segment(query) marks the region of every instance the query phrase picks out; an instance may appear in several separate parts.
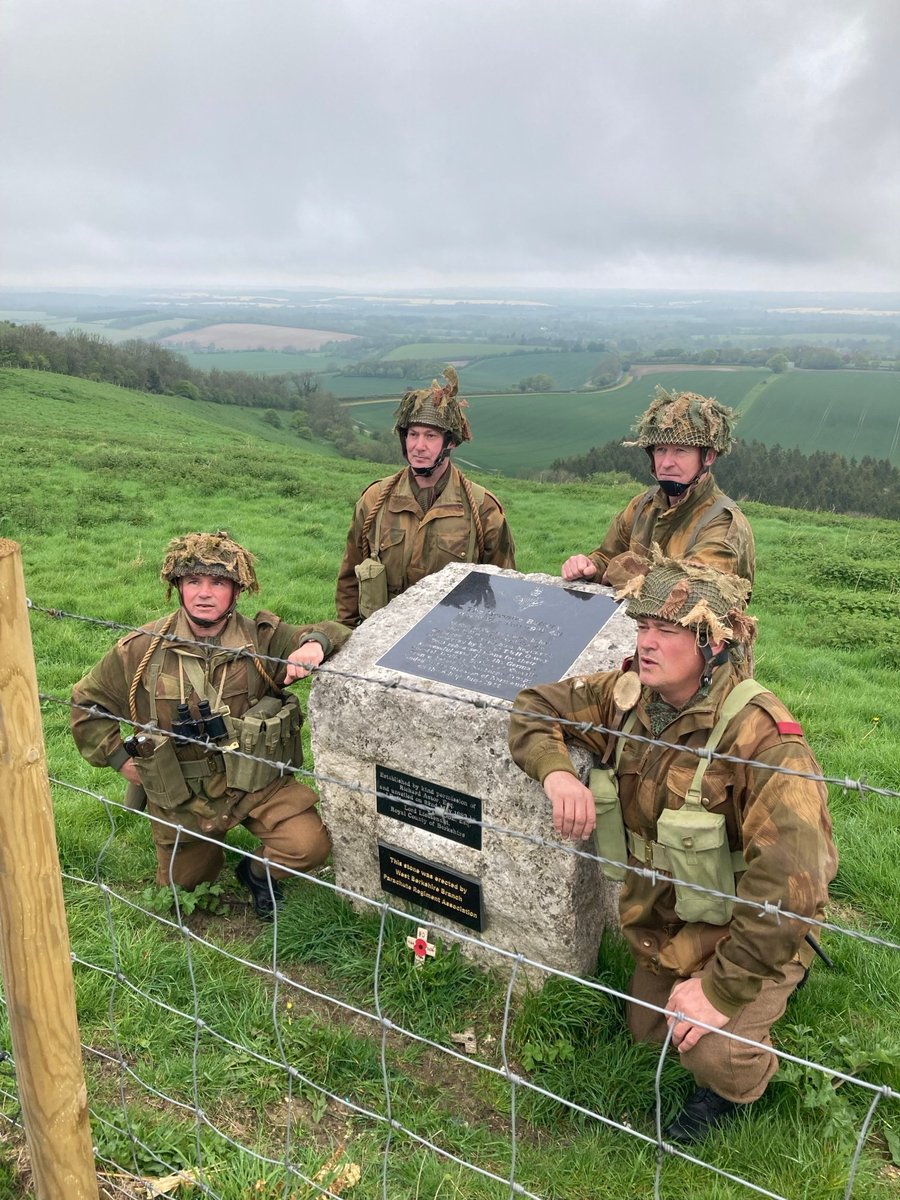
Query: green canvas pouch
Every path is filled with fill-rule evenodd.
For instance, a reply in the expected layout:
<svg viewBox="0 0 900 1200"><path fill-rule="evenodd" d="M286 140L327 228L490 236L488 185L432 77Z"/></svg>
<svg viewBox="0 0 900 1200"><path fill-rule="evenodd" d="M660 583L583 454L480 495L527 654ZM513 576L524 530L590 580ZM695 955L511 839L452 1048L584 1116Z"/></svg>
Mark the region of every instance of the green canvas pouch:
<svg viewBox="0 0 900 1200"><path fill-rule="evenodd" d="M597 767L590 771L588 786L594 798L596 814L596 823L594 838L597 855L612 862L601 862L600 867L604 876L612 881L621 882L627 873L624 866L615 866L614 863L627 864L626 838L615 773L612 768Z"/></svg>
<svg viewBox="0 0 900 1200"><path fill-rule="evenodd" d="M387 605L388 601L387 581L385 567L379 560L370 557L365 559L354 568L359 587L358 609L361 617L366 618Z"/></svg>
<svg viewBox="0 0 900 1200"><path fill-rule="evenodd" d="M658 817L656 841L667 851L671 871L675 879L735 897L735 882L724 814L708 812L704 809L685 806L679 809L667 809ZM733 900L685 887L676 881L676 914L686 922L703 922L715 925L726 925L732 917Z"/></svg>
<svg viewBox="0 0 900 1200"><path fill-rule="evenodd" d="M154 747L151 755L132 758L149 802L158 807L168 809L177 807L192 797L192 792L185 779L171 738L158 735L149 735Z"/></svg>
<svg viewBox="0 0 900 1200"><path fill-rule="evenodd" d="M266 696L249 709L242 718L231 718L239 754L224 752L226 779L228 787L247 792L254 792L265 788L283 773L274 763L286 762L298 767L303 758L300 731L302 720L299 703L294 695L284 697Z"/></svg>

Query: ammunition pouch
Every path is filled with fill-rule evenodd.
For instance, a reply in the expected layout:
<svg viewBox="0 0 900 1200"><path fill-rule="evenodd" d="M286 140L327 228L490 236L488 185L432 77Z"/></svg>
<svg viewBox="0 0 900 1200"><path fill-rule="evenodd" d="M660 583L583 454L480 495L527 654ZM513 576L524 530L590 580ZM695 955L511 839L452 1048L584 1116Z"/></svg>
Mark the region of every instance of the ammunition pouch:
<svg viewBox="0 0 900 1200"><path fill-rule="evenodd" d="M384 565L377 558L369 557L354 567L358 583L358 609L361 617L366 618L387 605L388 599L387 577Z"/></svg>
<svg viewBox="0 0 900 1200"><path fill-rule="evenodd" d="M607 879L617 882L623 881L627 873L625 866L615 866L627 863L627 854L625 830L620 803L616 776L613 767L595 767L590 772L588 786L594 798L596 814L596 824L594 837L597 853L601 858L612 861L600 863L601 871Z"/></svg>
<svg viewBox="0 0 900 1200"><path fill-rule="evenodd" d="M257 702L241 718L229 717L227 721L235 736L231 747L224 748L224 765L227 787L246 792L257 792L288 771L273 764L277 762L299 766L302 761L302 747L301 734L302 716L298 699L292 693L282 697L268 696ZM229 749L238 750L240 754L228 753Z"/></svg>
<svg viewBox="0 0 900 1200"><path fill-rule="evenodd" d="M192 797L192 793L186 781L171 738L156 734L148 735L153 745L152 755L132 758L149 803L164 809L176 808Z"/></svg>
<svg viewBox="0 0 900 1200"><path fill-rule="evenodd" d="M735 891L735 879L724 814L709 812L702 808L684 807L680 809L666 809L657 820L657 846L663 848L668 858L669 868L676 881L674 885L676 895L675 912L686 923L701 922L714 925L725 925L732 919ZM683 882L726 895L713 895L708 891L685 887Z"/></svg>

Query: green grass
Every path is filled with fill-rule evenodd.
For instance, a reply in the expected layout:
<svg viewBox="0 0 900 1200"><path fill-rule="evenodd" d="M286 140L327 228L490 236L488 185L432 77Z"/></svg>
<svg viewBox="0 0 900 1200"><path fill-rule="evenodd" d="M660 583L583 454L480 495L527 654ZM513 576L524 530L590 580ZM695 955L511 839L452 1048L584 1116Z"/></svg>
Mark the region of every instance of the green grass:
<svg viewBox="0 0 900 1200"><path fill-rule="evenodd" d="M323 1097L307 1079L365 1108L384 1113L383 1068L390 1077L394 1119L502 1177L510 1165L511 1096L504 1080L391 1032L382 1064L379 1026L296 989L298 985L371 1010L378 921L313 884L291 883L279 934L281 982L277 999L266 977L191 943L144 917L112 898L111 927L95 888L75 881L97 877L138 903L154 873L154 853L143 821L117 815L114 836L103 806L65 787L53 788L65 884L71 939L78 958L110 968L114 948L124 976L154 999L192 1013L194 972L207 1028L194 1046L196 1027L93 969L75 967L81 1034L86 1045L114 1051L110 1012L130 1066L190 1110L197 1095L212 1125L198 1134L212 1185L227 1200L278 1194L285 1173L236 1153L229 1138L278 1159L292 1120L295 1160L313 1176L338 1148L363 1171L353 1200L380 1198L385 1127ZM187 529L225 527L257 553L263 605L299 622L332 616L334 580L354 499L384 468L311 454L305 444L269 429L251 412L135 393L43 373L0 371L0 535L21 542L28 595L39 605L136 624L166 610L158 573L164 542ZM757 675L780 694L802 724L827 774L900 789L900 577L900 529L893 523L747 505L760 553L753 609L761 622ZM513 1068L542 1086L645 1131L652 1129L653 1049L630 1046L616 1001L557 980L514 1004L508 1049ZM786 1067L748 1118L702 1148L706 1158L773 1191L810 1200L840 1197L867 1099L847 1085L835 1089ZM900 962L897 953L828 933L822 939L838 970L816 969L777 1030L781 1045L797 1054L900 1088L896 1022ZM575 1200L652 1195L655 1152L519 1088L517 1180L540 1195ZM419 972L405 949L406 922L388 924L379 994L387 1018L443 1045L471 1024L486 1062L499 1066L504 986L447 949ZM835 922L900 940L898 800L831 788L831 804L842 861L833 889ZM593 548L632 488L535 484L475 475L501 496L517 539L520 569L555 571L569 553ZM41 689L60 698L115 639L114 631L34 611L31 622ZM390 1196L500 1200L508 1191L393 1135L388 1174ZM197 1165L197 1131L189 1113L123 1079L134 1134L169 1165ZM88 1083L99 1150L127 1168L164 1172L122 1131L119 1071L88 1054ZM186 922L205 938L263 966L271 964L271 934L255 922L229 868L222 877L226 916L195 912ZM118 777L85 764L70 741L66 707L47 701L43 710L51 772L77 786L120 794ZM898 1193L887 1163L900 1132L896 1105L881 1103L854 1195L883 1200ZM679 1198L744 1196L747 1191L683 1162L664 1162L663 1195ZM601 947L597 978L620 990L628 975L628 954L615 939ZM0 1191L19 1197L12 1146L0 1152ZM665 1104L670 1112L689 1084L675 1064L665 1070ZM289 1062L301 1073L289 1106L281 1060L276 1029ZM497 401L476 402L476 435ZM508 419L506 433L523 452L528 442ZM553 433L536 415L531 436L539 440Z"/></svg>

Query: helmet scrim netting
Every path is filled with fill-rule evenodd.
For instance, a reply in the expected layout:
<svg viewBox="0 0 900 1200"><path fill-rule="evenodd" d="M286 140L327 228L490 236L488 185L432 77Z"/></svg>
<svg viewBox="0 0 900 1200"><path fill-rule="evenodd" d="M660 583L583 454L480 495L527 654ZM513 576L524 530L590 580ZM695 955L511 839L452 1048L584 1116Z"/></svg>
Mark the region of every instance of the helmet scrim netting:
<svg viewBox="0 0 900 1200"><path fill-rule="evenodd" d="M634 572L629 580L616 594L617 599L629 599L627 615L634 619L648 617L670 622L695 630L699 643L726 641L750 645L756 634L756 620L743 613L750 591L750 582L739 576L725 573L699 562L665 557L654 543L651 561L635 555L630 565Z"/></svg>
<svg viewBox="0 0 900 1200"><path fill-rule="evenodd" d="M463 411L468 406L466 401L458 397L458 374L452 366L447 366L442 373L446 383L443 387L434 379L430 388L409 391L405 393L394 415L395 419L394 432L403 433L413 424L429 425L450 434L456 445L471 439L471 429Z"/></svg>
<svg viewBox="0 0 900 1200"><path fill-rule="evenodd" d="M161 571L161 579L168 584L167 597L171 595L172 589L177 580L189 575L194 574L228 578L237 584L240 591L257 592L259 588L254 566L254 556L229 537L225 530L214 533L194 532L175 538L168 544Z"/></svg>
<svg viewBox="0 0 900 1200"><path fill-rule="evenodd" d="M727 454L731 448L735 413L712 397L706 397L690 392L670 393L658 386L652 403L638 420L632 430L638 435L634 441L626 441L624 445L650 449L658 445L690 446L700 448L709 447L721 454Z"/></svg>

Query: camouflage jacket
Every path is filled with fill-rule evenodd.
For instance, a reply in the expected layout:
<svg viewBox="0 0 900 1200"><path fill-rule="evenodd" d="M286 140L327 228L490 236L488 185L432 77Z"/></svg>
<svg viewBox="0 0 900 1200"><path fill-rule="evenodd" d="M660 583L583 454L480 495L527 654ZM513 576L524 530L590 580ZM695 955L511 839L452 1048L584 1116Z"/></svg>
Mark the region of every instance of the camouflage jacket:
<svg viewBox="0 0 900 1200"><path fill-rule="evenodd" d="M765 692L752 699L727 725L716 752L749 760L741 763L712 759L702 782L703 807L725 815L730 850L741 851L748 868L737 877L737 898L782 905L784 910L821 918L837 863L824 784L751 765L751 761L817 774L821 771L791 714L773 694ZM687 977L712 958L703 991L718 1010L730 1016L755 997L764 978L778 978L781 968L797 955L808 961L804 924L736 904L729 925L684 924L675 912L673 886L658 876L656 882L629 871L620 896L620 919L634 956L650 969L666 968ZM664 808L681 808L700 759L676 748L705 746L725 699L740 678L731 666L718 667L707 695L697 697L678 712L659 736L673 748L626 740L616 771L625 828L655 842L657 821ZM575 741L605 760L607 737L562 727L525 712L619 728L612 690L622 672L607 672L524 690L517 698L510 725L510 748L515 762L540 783L552 770L575 772L564 742ZM636 735L651 736L647 705L656 695L645 687L636 707ZM644 865L631 855L631 865Z"/></svg>
<svg viewBox="0 0 900 1200"><path fill-rule="evenodd" d="M708 473L676 505L670 506L661 488L656 487L636 495L613 521L602 544L589 555L601 574L608 568L611 559L629 550L647 557L652 543L658 543L663 553L671 557L692 557L725 572L737 574L753 582L755 569L755 543L750 525L738 506L718 488L712 475ZM705 523L704 518L719 501L724 501L723 507Z"/></svg>
<svg viewBox="0 0 900 1200"><path fill-rule="evenodd" d="M479 556L473 537L472 509L464 488L462 474L451 461L447 482L428 510L423 514L415 495L409 470L405 469L383 505L380 532L380 545L370 547L385 567L389 601L426 576L440 570L449 563L472 561L515 570L515 545L500 502L488 491L466 480L474 495L483 530L484 550ZM375 482L368 487L357 502L337 583L336 604L338 620L351 627L360 624L358 581L354 569L367 555L362 532L371 513L377 505L390 478ZM374 543L374 521L367 533Z"/></svg>
<svg viewBox="0 0 900 1200"><path fill-rule="evenodd" d="M319 641L328 656L348 639L351 631L333 621L301 626L287 624L270 612L260 611L253 620L235 612L216 639L196 639L181 611L144 626L142 631L126 635L74 686L72 700L74 705L95 706L100 711L95 713L72 707L71 728L80 753L94 766L120 768L127 758L119 725L131 719L129 695L133 681L150 646L153 634L165 628L183 643L162 640L144 667L134 698L135 720L171 731L177 707L183 696L196 720L199 696L189 678L198 668L209 693L235 717L240 717L263 696L279 694L256 666L252 657L234 655L239 648L282 660L306 641ZM176 746L179 762L195 762L202 759L214 759L217 767L206 777L192 781L193 797L175 811L178 822L189 828L214 828L200 819L224 818L243 798L227 788L220 755L211 754L204 747L188 743ZM285 666L262 659L259 664L276 683L284 679Z"/></svg>

